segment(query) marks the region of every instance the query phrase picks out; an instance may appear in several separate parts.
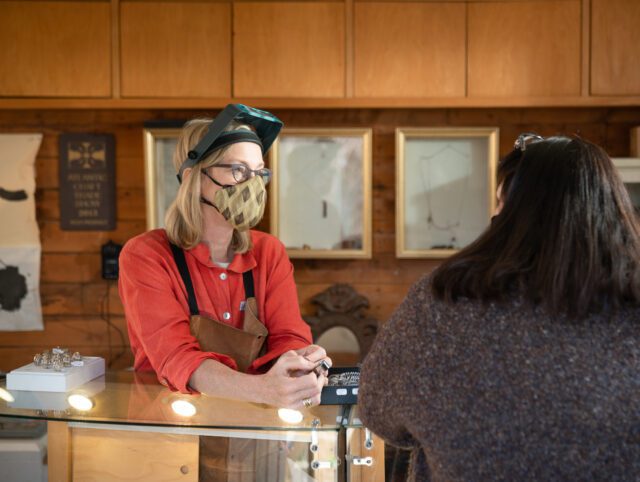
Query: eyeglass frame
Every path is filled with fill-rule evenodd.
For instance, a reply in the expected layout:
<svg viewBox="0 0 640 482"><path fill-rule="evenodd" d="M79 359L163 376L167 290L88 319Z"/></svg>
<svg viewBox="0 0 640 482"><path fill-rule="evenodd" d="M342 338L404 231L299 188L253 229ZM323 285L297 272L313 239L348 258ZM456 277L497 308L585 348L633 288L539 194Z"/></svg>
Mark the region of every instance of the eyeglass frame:
<svg viewBox="0 0 640 482"><path fill-rule="evenodd" d="M519 135L514 143L514 149L517 149L523 152L526 150L527 145L544 140L544 138L538 134L530 132L526 132Z"/></svg>
<svg viewBox="0 0 640 482"><path fill-rule="evenodd" d="M247 165L240 163L228 164L218 163L201 169L201 172L213 182L222 187L227 187L214 179L206 170L210 168L229 168L236 184L240 184L249 180L253 175L261 176L266 186L272 178L272 171L265 167L257 169L250 169ZM241 180L237 180L234 173L233 167L240 167L247 171L247 174L245 178Z"/></svg>

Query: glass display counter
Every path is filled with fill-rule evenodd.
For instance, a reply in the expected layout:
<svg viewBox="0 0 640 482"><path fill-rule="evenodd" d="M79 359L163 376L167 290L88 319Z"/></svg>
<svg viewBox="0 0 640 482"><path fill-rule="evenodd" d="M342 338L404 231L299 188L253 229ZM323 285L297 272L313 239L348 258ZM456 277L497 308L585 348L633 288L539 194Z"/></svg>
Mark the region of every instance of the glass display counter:
<svg viewBox="0 0 640 482"><path fill-rule="evenodd" d="M67 393L49 392L7 391L3 382L0 392L0 416L14 419L45 420L48 426L48 469L50 481L83 480L118 481L126 480L235 481L384 481L384 445L359 422L356 405L324 405L298 411L285 410L263 405L198 395L186 395L171 391L157 382L154 373L110 372L105 375Z"/></svg>

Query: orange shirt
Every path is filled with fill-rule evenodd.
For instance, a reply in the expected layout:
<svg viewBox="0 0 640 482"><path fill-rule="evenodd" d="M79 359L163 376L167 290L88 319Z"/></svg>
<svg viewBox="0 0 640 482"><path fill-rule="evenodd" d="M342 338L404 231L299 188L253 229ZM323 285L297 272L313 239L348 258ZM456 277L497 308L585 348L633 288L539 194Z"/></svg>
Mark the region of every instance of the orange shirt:
<svg viewBox="0 0 640 482"><path fill-rule="evenodd" d="M172 389L187 393L194 392L187 384L192 373L206 359L214 359L236 370L236 361L226 355L202 351L196 339L190 333L189 322L190 316L185 288L173 258L165 231L158 228L128 240L120 255L119 292L125 311L135 370L155 370L159 380ZM204 315L239 328L243 326L243 303L245 296L242 273L252 269L259 317L269 331L266 354L251 365L248 373L258 373L267 369L266 365L287 351L304 347L312 343L310 328L303 320L300 313L292 265L281 242L271 235L251 230L253 248L245 254L236 254L227 270L211 262L209 248L203 243L184 253L200 311Z"/></svg>

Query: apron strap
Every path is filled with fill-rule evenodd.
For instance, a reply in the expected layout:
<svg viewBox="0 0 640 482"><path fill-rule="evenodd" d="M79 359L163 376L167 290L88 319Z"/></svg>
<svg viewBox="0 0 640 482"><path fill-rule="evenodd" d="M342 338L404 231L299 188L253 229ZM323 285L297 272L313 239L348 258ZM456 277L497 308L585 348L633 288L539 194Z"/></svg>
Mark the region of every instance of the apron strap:
<svg viewBox="0 0 640 482"><path fill-rule="evenodd" d="M177 266L187 292L190 315L199 315L199 310L193 286L186 261L184 251L173 243L169 243L172 251L174 260ZM243 281L246 299L255 297L255 292L253 275L253 271L250 270L243 273Z"/></svg>
<svg viewBox="0 0 640 482"><path fill-rule="evenodd" d="M186 289L188 297L188 301L190 313L192 316L199 315L199 310L193 286L191 279L183 250L172 243L169 243L173 254L173 256Z"/></svg>
<svg viewBox="0 0 640 482"><path fill-rule="evenodd" d="M246 299L255 297L254 282L252 270L250 270L243 273L243 282L245 291L245 295Z"/></svg>

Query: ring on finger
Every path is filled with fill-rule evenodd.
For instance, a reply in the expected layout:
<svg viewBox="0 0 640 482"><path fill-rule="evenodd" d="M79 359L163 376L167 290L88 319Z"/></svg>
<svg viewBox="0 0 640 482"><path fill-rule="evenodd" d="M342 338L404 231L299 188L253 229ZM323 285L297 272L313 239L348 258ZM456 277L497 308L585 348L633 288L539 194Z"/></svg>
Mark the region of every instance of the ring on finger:
<svg viewBox="0 0 640 482"><path fill-rule="evenodd" d="M312 406L312 400L310 398L306 398L302 400L302 402L305 408L308 408Z"/></svg>

